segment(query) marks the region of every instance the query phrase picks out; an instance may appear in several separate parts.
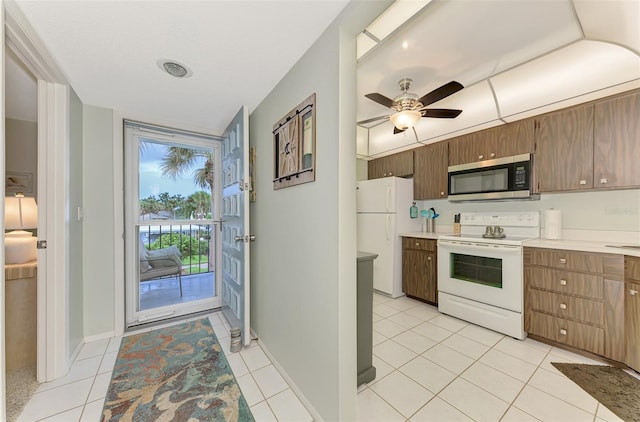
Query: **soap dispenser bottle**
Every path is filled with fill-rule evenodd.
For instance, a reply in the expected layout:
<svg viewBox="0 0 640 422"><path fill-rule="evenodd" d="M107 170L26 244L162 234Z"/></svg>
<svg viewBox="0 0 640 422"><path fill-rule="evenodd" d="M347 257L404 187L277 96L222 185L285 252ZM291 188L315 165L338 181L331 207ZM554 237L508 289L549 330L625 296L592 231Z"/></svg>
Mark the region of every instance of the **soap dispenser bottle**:
<svg viewBox="0 0 640 422"><path fill-rule="evenodd" d="M416 202L413 202L412 206L410 208L410 218L413 219L418 218L418 209L416 205Z"/></svg>

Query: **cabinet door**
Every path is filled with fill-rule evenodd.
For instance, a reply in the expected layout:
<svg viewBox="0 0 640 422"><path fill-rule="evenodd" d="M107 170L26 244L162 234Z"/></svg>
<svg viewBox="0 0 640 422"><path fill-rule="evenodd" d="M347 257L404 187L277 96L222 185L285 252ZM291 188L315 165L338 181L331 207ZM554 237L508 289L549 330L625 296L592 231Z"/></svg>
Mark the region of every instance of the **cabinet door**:
<svg viewBox="0 0 640 422"><path fill-rule="evenodd" d="M387 157L389 161L388 163L389 175L400 177L405 177L413 175L414 171L414 150L410 150L391 155L392 156Z"/></svg>
<svg viewBox="0 0 640 422"><path fill-rule="evenodd" d="M449 140L449 165L455 165L481 161L496 158L497 136L497 132L495 128L485 130L468 134Z"/></svg>
<svg viewBox="0 0 640 422"><path fill-rule="evenodd" d="M594 134L594 170L593 187L598 188L612 188L636 186L640 186L640 169L638 165L640 161L640 91L635 93L605 101L595 103Z"/></svg>
<svg viewBox="0 0 640 422"><path fill-rule="evenodd" d="M403 249L402 266L402 281L404 294L420 298L424 298L426 294L425 288L426 284L425 275L425 269L427 266L427 252L413 249Z"/></svg>
<svg viewBox="0 0 640 422"><path fill-rule="evenodd" d="M538 182L537 191L542 192L579 190L593 188L593 105L575 107L561 111L544 115L537 119L537 127L535 133L535 162L536 178Z"/></svg>
<svg viewBox="0 0 640 422"><path fill-rule="evenodd" d="M534 130L535 119L526 119L519 121L513 122L496 128L496 148L497 158L530 153L534 152Z"/></svg>
<svg viewBox="0 0 640 422"><path fill-rule="evenodd" d="M413 179L414 183L414 199L419 200L443 198L447 197L448 189L448 174L447 172L448 142L439 142L416 149L414 154L415 164L414 175Z"/></svg>
<svg viewBox="0 0 640 422"><path fill-rule="evenodd" d="M625 340L626 350L625 363L636 370L640 370L640 284L627 282L625 296Z"/></svg>
<svg viewBox="0 0 640 422"><path fill-rule="evenodd" d="M435 253L427 252L426 255L426 266L425 270L426 275L425 286L425 294L424 299L432 303L437 304L437 261Z"/></svg>

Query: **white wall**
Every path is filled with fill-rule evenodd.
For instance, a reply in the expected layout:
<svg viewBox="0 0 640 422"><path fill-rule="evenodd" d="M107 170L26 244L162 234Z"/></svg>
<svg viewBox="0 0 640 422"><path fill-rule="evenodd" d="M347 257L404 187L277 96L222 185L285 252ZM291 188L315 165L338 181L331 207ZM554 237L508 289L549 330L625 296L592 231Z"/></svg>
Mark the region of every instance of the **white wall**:
<svg viewBox="0 0 640 422"><path fill-rule="evenodd" d="M251 325L262 341L323 420L354 420L356 392L356 261L355 188L356 179L355 152L355 74L355 35L377 16L390 2L353 2L346 9L250 116L250 142L256 149L256 177L257 201L251 206L252 232L258 239L252 244L251 277ZM273 191L273 124L308 96L316 92L316 182Z"/></svg>
<svg viewBox="0 0 640 422"><path fill-rule="evenodd" d="M114 245L113 186L114 172L122 172L123 168L113 168L113 110L85 105L83 109L83 142L82 146L83 168L83 188L84 218L83 224L84 266L83 270L84 320L84 336L108 335L114 331L114 284L117 278L114 273L115 253L124 253ZM122 274L117 279L122 281Z"/></svg>
<svg viewBox="0 0 640 422"><path fill-rule="evenodd" d="M591 230L604 236L610 236L614 238L631 236L640 244L640 190L625 190L545 194L537 201L486 202L480 203L452 203L445 200L417 201L422 210L432 207L441 215L436 221L438 227L436 231L450 230L453 222L454 214L461 212L518 211L530 210L534 211L539 210L543 215L545 210L553 208L562 210L562 224L563 230ZM610 239L602 238L602 241L613 241ZM544 228L544 219L541 224Z"/></svg>
<svg viewBox="0 0 640 422"><path fill-rule="evenodd" d="M83 206L83 158L82 154L83 132L83 105L76 93L71 88L70 93L70 119L69 184L69 305L68 321L69 327L69 353L73 354L82 343L84 338L83 275L83 223L77 219L77 207Z"/></svg>

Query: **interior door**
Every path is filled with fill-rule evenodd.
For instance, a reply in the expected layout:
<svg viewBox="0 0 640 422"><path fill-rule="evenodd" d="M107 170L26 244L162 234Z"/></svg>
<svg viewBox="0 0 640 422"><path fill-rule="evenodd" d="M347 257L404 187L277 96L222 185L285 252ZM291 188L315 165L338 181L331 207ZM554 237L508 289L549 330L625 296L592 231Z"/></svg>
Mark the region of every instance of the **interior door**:
<svg viewBox="0 0 640 422"><path fill-rule="evenodd" d="M221 213L222 221L222 275L221 292L223 313L228 321L232 328L240 328L242 335L242 343L247 346L250 342L250 249L249 245L251 240L249 220L249 191L250 187L249 160L248 112L244 105L233 119L225 131L222 152L222 209Z"/></svg>

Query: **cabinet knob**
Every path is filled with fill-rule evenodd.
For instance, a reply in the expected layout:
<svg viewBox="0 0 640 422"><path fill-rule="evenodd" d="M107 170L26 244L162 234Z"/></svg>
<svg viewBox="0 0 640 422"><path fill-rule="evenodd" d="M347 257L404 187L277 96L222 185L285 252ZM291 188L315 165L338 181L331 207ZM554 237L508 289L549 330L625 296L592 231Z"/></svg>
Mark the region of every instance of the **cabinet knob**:
<svg viewBox="0 0 640 422"><path fill-rule="evenodd" d="M387 173L383 173L383 176L387 176Z"/></svg>
<svg viewBox="0 0 640 422"><path fill-rule="evenodd" d="M582 179L584 180L580 180L579 183L581 185L585 185L587 184L586 180Z"/></svg>
<svg viewBox="0 0 640 422"><path fill-rule="evenodd" d="M394 175L390 172L389 175L390 176Z"/></svg>
<svg viewBox="0 0 640 422"><path fill-rule="evenodd" d="M567 285L567 281L564 279L560 279L560 285L564 285L563 286Z"/></svg>
<svg viewBox="0 0 640 422"><path fill-rule="evenodd" d="M601 178L600 181L601 184L606 184L608 182L607 179L608 178Z"/></svg>
<svg viewBox="0 0 640 422"><path fill-rule="evenodd" d="M494 158L496 155L497 154L492 152L490 155L491 158Z"/></svg>
<svg viewBox="0 0 640 422"><path fill-rule="evenodd" d="M419 246L420 244L421 243L417 242L416 241L415 246Z"/></svg>
<svg viewBox="0 0 640 422"><path fill-rule="evenodd" d="M560 264L566 264L566 259L564 258L562 258L559 260Z"/></svg>
<svg viewBox="0 0 640 422"><path fill-rule="evenodd" d="M636 290L630 289L629 292L631 296L634 296L638 294L638 290Z"/></svg>
<svg viewBox="0 0 640 422"><path fill-rule="evenodd" d="M564 336L568 335L567 334L567 331L564 329L560 329L560 334Z"/></svg>
<svg viewBox="0 0 640 422"><path fill-rule="evenodd" d="M484 155L480 155L479 154L478 159L483 159L484 157Z"/></svg>
<svg viewBox="0 0 640 422"><path fill-rule="evenodd" d="M445 194L442 190L440 193L440 196L444 196Z"/></svg>
<svg viewBox="0 0 640 422"><path fill-rule="evenodd" d="M427 256L427 260L430 261L433 259L429 256L428 258Z"/></svg>
<svg viewBox="0 0 640 422"><path fill-rule="evenodd" d="M560 304L560 309L565 310L567 309L567 305L563 303Z"/></svg>

